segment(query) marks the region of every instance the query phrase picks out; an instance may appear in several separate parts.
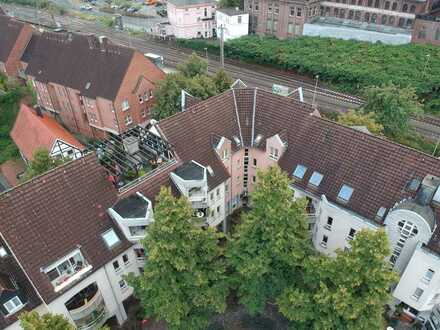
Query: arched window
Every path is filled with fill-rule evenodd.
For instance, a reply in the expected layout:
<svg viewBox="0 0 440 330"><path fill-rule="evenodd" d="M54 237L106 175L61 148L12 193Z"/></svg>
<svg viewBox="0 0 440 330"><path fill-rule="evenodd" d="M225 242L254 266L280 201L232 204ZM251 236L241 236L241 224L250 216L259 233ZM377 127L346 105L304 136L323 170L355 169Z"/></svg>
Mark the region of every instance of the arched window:
<svg viewBox="0 0 440 330"><path fill-rule="evenodd" d="M375 0L374 8L375 6L375 8L379 8L379 0Z"/></svg>
<svg viewBox="0 0 440 330"><path fill-rule="evenodd" d="M358 0L358 5L361 6L362 6L363 2L362 0Z"/></svg>
<svg viewBox="0 0 440 330"><path fill-rule="evenodd" d="M367 5L368 7L372 7L373 1L374 0L368 0Z"/></svg>
<svg viewBox="0 0 440 330"><path fill-rule="evenodd" d="M365 22L369 22L370 18L370 14L367 12L366 14L365 12L364 20Z"/></svg>
<svg viewBox="0 0 440 330"><path fill-rule="evenodd" d="M411 5L410 9L410 13L414 13L416 8L415 5Z"/></svg>
<svg viewBox="0 0 440 330"><path fill-rule="evenodd" d="M351 0L351 4L354 5L356 5L356 0Z"/></svg>
<svg viewBox="0 0 440 330"><path fill-rule="evenodd" d="M404 25L405 19L401 17L400 17L398 22L398 26L401 27L405 26Z"/></svg>
<svg viewBox="0 0 440 330"><path fill-rule="evenodd" d="M390 16L389 20L389 24L392 25L394 25L395 21L395 17L394 16Z"/></svg>
<svg viewBox="0 0 440 330"><path fill-rule="evenodd" d="M334 8L334 15L336 18L339 14L339 9L338 8Z"/></svg>
<svg viewBox="0 0 440 330"><path fill-rule="evenodd" d="M397 8L397 3L395 2L393 2L392 6L392 10L396 10Z"/></svg>
<svg viewBox="0 0 440 330"><path fill-rule="evenodd" d="M413 19L407 19L406 21L406 25L407 27L411 27L413 21L411 20Z"/></svg>
<svg viewBox="0 0 440 330"><path fill-rule="evenodd" d="M354 11L352 10L350 10L348 14L348 19L353 19L354 15Z"/></svg>
<svg viewBox="0 0 440 330"><path fill-rule="evenodd" d="M425 39L426 37L426 27L423 26L421 30L418 33L418 38L421 39Z"/></svg>
<svg viewBox="0 0 440 330"><path fill-rule="evenodd" d="M387 16L386 15L382 15L381 20L381 24L386 25L387 21Z"/></svg>
<svg viewBox="0 0 440 330"><path fill-rule="evenodd" d="M360 11L356 11L355 14L354 20L355 19L357 21L359 21L361 18L361 12Z"/></svg>
<svg viewBox="0 0 440 330"><path fill-rule="evenodd" d="M372 14L371 19L371 23L376 23L377 19L377 14Z"/></svg>
<svg viewBox="0 0 440 330"><path fill-rule="evenodd" d="M408 10L408 5L406 4L404 4L402 8L403 13L404 12L407 12Z"/></svg>
<svg viewBox="0 0 440 330"><path fill-rule="evenodd" d="M345 18L345 11L346 10L342 9L340 11L340 16L339 17L341 18Z"/></svg>
<svg viewBox="0 0 440 330"><path fill-rule="evenodd" d="M387 1L385 3L385 8L387 11L390 7L390 3L391 2Z"/></svg>

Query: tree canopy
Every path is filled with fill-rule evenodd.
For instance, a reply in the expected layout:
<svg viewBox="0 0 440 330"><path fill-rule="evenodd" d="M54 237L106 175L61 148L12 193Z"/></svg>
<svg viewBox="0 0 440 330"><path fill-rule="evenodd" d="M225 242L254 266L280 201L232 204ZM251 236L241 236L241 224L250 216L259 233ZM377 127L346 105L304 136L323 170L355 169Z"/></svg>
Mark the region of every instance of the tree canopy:
<svg viewBox="0 0 440 330"><path fill-rule="evenodd" d="M205 329L213 313L219 313L225 311L228 288L226 277L226 266L222 249L218 244L219 239L223 236L212 228L203 229L192 222L193 210L187 199L183 198L176 199L172 195L170 189L162 188L154 212L154 221L149 227L147 236L142 242L147 252L148 258L143 274L137 277L132 275L128 277L128 281L134 288L134 294L141 302L147 316L168 321L169 329Z"/></svg>
<svg viewBox="0 0 440 330"><path fill-rule="evenodd" d="M383 131L383 126L377 123L375 115L376 114L372 112L368 113L363 113L360 111L350 110L342 115L337 116L337 121L342 124L352 127L353 126L365 126L372 134L377 135L381 134Z"/></svg>
<svg viewBox="0 0 440 330"><path fill-rule="evenodd" d="M410 118L420 115L423 111L420 104L417 99L417 95L414 88L403 88L390 83L377 87L371 87L366 90L366 103L361 110L367 113L374 113L377 120L383 127L385 135L392 137L398 137L406 134L410 131L409 122Z"/></svg>
<svg viewBox="0 0 440 330"><path fill-rule="evenodd" d="M211 76L207 74L207 61L198 56L194 53L182 64L178 65L179 72L167 75L165 79L158 83L158 87L155 92L155 103L152 110L152 116L157 120L163 119L181 111L181 91L184 90L194 97L198 98L203 100L229 89L232 83L232 79L221 69L215 75Z"/></svg>
<svg viewBox="0 0 440 330"><path fill-rule="evenodd" d="M311 248L309 241L305 211L306 204L305 200L294 200L293 192L289 187L290 179L277 165L264 172L258 173L256 189L252 194L252 209L242 217L242 222L229 245L227 254L228 260L235 272L234 279L240 300L248 309L252 313L261 312L267 301L273 301L287 286L301 279L300 270L306 257L310 254Z"/></svg>
<svg viewBox="0 0 440 330"><path fill-rule="evenodd" d="M24 181L29 180L34 177L38 175L42 174L54 168L55 168L64 163L65 160L61 158L52 158L47 150L43 148L39 148L34 152L32 160L29 162L22 180Z"/></svg>
<svg viewBox="0 0 440 330"><path fill-rule="evenodd" d="M321 255L310 258L305 264L304 283L302 287L293 287L286 289L277 301L281 312L289 319L295 323L295 329L338 329L342 330L347 329L379 329L384 328L382 313L385 305L390 299L390 286L398 279L397 274L391 271L386 259L390 252L387 236L384 230L363 230L358 233L352 243L351 249L344 251L338 251L336 258L331 258Z"/></svg>
<svg viewBox="0 0 440 330"><path fill-rule="evenodd" d="M25 330L74 330L76 329L63 315L55 314L51 314L49 313L42 315L39 314L35 311L21 313L19 317L21 327Z"/></svg>

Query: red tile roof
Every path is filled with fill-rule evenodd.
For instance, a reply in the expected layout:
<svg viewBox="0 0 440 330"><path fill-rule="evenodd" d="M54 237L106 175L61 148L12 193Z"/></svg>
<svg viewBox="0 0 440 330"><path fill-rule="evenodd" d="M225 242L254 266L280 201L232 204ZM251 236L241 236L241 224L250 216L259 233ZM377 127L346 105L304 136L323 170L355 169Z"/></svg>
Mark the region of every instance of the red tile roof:
<svg viewBox="0 0 440 330"><path fill-rule="evenodd" d="M18 184L19 182L17 175L23 173L25 170L25 165L23 161L19 159L20 160L9 160L4 163L0 166L0 173L3 175L10 186L14 186Z"/></svg>
<svg viewBox="0 0 440 330"><path fill-rule="evenodd" d="M82 144L78 142L76 138L64 128L54 119L48 116L40 116L36 114L35 110L23 104L22 104L14 126L10 134L13 140L24 156L28 159L32 159L33 153L39 148L45 148L50 152L54 144L58 139L70 145L81 150L85 148Z"/></svg>
<svg viewBox="0 0 440 330"><path fill-rule="evenodd" d="M91 154L78 160L72 161L13 189L0 195L0 231L15 255L47 303L51 302L64 291L56 293L46 274L42 273L41 268L49 265L71 252L79 246L81 251L86 259L93 267L92 271L96 271L131 246L107 214L106 210L117 201L117 192L113 185L107 180L104 168L99 164L95 155ZM109 251L100 235L112 227L121 239L121 244Z"/></svg>
<svg viewBox="0 0 440 330"><path fill-rule="evenodd" d="M8 59L25 24L21 22L15 20L7 16L0 13L0 62L5 63Z"/></svg>

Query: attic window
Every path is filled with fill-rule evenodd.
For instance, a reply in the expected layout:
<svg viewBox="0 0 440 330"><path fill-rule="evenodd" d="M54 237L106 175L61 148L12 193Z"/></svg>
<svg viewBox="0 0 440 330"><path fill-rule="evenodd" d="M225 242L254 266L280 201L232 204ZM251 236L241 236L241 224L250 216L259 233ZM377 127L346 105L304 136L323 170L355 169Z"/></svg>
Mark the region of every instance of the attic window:
<svg viewBox="0 0 440 330"><path fill-rule="evenodd" d="M304 176L307 170L307 167L303 165L299 164L298 164L295 169L293 173L293 176L298 179L303 179Z"/></svg>
<svg viewBox="0 0 440 330"><path fill-rule="evenodd" d="M90 82L87 82L85 86L85 89L88 90L90 88L91 84Z"/></svg>
<svg viewBox="0 0 440 330"><path fill-rule="evenodd" d="M383 218L385 215L387 209L384 207L380 207L377 212L376 217L376 218L380 219L384 219Z"/></svg>
<svg viewBox="0 0 440 330"><path fill-rule="evenodd" d="M338 195L338 199L339 199L342 201L347 203L350 199L354 190L353 189L353 188L349 186L344 184L341 188Z"/></svg>
<svg viewBox="0 0 440 330"><path fill-rule="evenodd" d="M7 256L8 254L6 250L2 245L0 248L0 257L2 258Z"/></svg>
<svg viewBox="0 0 440 330"><path fill-rule="evenodd" d="M241 142L239 138L238 137L234 135L233 138L234 141L238 147L241 145Z"/></svg>
<svg viewBox="0 0 440 330"><path fill-rule="evenodd" d="M319 186L323 178L323 175L320 173L316 171L315 170L309 180L309 184L314 186L317 187Z"/></svg>
<svg viewBox="0 0 440 330"><path fill-rule="evenodd" d="M413 192L417 191L421 183L421 179L417 177L413 178L407 183L406 189L407 191L411 191Z"/></svg>
<svg viewBox="0 0 440 330"><path fill-rule="evenodd" d="M114 229L111 229L102 234L102 237L108 248L110 249L114 247L120 243L120 239L119 238L115 232Z"/></svg>

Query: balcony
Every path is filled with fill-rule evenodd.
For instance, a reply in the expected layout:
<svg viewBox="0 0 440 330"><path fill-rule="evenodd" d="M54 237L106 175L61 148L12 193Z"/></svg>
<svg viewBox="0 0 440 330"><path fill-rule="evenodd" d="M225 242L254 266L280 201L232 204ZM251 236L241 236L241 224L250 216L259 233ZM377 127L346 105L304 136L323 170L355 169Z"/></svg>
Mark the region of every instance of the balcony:
<svg viewBox="0 0 440 330"><path fill-rule="evenodd" d="M80 291L65 304L68 310L70 315L74 321L78 330L85 330L94 329L100 326L107 316L104 300L96 283L92 283L87 287Z"/></svg>
<svg viewBox="0 0 440 330"><path fill-rule="evenodd" d="M45 271L54 288L55 293L60 291L79 279L88 272L92 269L92 265L89 265L78 249L67 256L57 262L53 265L48 267Z"/></svg>

